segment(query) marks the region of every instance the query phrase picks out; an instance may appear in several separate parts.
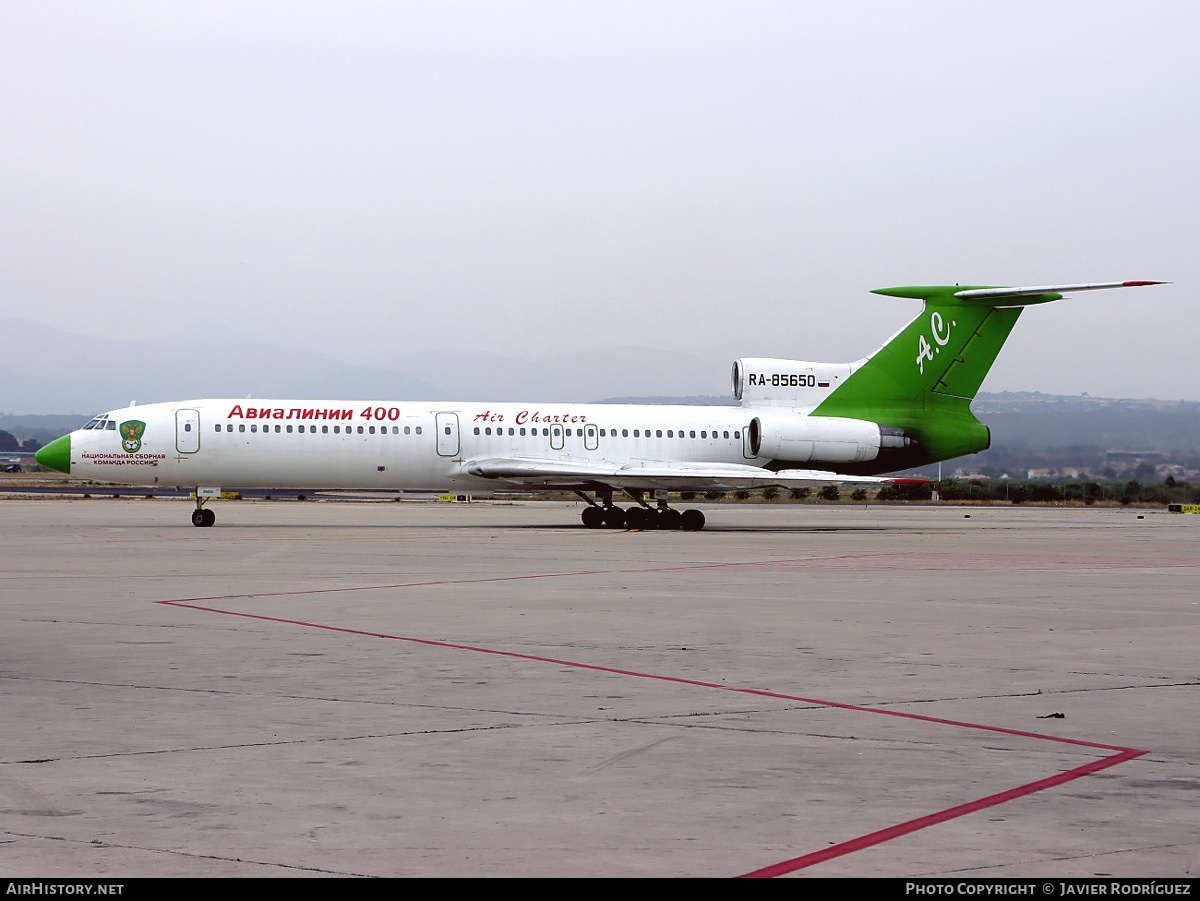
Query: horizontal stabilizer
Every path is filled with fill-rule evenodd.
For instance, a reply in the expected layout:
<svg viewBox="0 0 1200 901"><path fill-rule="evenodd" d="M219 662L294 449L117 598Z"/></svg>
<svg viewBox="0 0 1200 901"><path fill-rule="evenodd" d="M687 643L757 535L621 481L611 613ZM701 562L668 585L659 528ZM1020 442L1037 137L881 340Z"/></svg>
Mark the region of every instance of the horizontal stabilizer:
<svg viewBox="0 0 1200 901"><path fill-rule="evenodd" d="M1052 294L1060 295L1082 291L1126 287L1145 286L1168 283L1157 281L1127 281L1123 282L1115 282L1046 286L981 288L956 291L953 296L962 299L982 298L995 299Z"/></svg>
<svg viewBox="0 0 1200 901"><path fill-rule="evenodd" d="M1008 306L1013 307L1044 303L1061 299L1065 294L1081 291L1166 284L1170 282L1139 280L1133 281L1042 286L1028 286L1014 287L945 285L923 286L910 286L876 289L872 293L889 296L919 299L929 302L953 303L957 301L987 301L996 306Z"/></svg>

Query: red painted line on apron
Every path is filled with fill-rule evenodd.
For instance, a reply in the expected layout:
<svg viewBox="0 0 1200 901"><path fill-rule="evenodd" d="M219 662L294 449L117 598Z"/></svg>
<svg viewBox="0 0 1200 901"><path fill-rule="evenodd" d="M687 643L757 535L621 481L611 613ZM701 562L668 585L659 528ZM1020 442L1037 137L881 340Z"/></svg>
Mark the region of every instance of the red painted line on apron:
<svg viewBox="0 0 1200 901"><path fill-rule="evenodd" d="M1077 779L1142 756L1148 751L995 726L965 722L895 710L883 709L671 676L640 672L543 656L451 642L364 630L211 607L197 602L326 593L514 581L567 577L701 570L718 567L757 566L851 559L851 555L776 561L753 561L625 570L599 570L453 580L438 580L388 585L305 590L156 601L162 605L314 629L537 662L578 669L802 703L853 712L874 714L1051 742L1117 753L1061 773L883 829L830 847L743 874L748 877L771 877L794 872L824 861L852 853L993 806Z"/></svg>
<svg viewBox="0 0 1200 901"><path fill-rule="evenodd" d="M975 571L979 558L961 558L959 567L931 567L927 564L936 556L897 552L886 552L875 554L822 556L771 560L688 564L679 566L608 570L587 570L458 579L443 579L376 585L293 590L274 592L204 596L156 602L162 604L180 605L191 602L308 595L312 594L333 593L505 582L602 575L629 575L674 572L700 571L719 568L820 565L857 561L885 562L891 559L920 562L919 569L927 569ZM1108 565L1119 568L1150 567L1197 567L1200 563L1172 560L1135 561L1131 560L1108 561ZM1053 563L1056 571L1062 571L1064 560L1055 558L1038 558L1047 564ZM1089 568L1099 566L1095 558L1088 558L1077 562ZM943 555L936 555L940 563Z"/></svg>
<svg viewBox="0 0 1200 901"><path fill-rule="evenodd" d="M310 595L314 594L380 590L505 582L601 575L628 575L646 573L676 572L717 568L752 566L793 565L815 562L850 560L876 556L892 556L891 555L846 555L778 560L690 564L681 566L615 570L591 570L528 574L516 576L483 577L463 579L445 579L391 584L313 589L302 589L274 592L209 596L160 601L154 603L166 605L185 606L190 602Z"/></svg>
<svg viewBox="0 0 1200 901"><path fill-rule="evenodd" d="M462 651L466 651L623 676L633 677L802 703L860 713L870 713L960 728L966 728L1110 751L1124 752L1132 749L1009 728L970 723L908 712L869 707L759 689L734 687L723 684L668 675L648 673L500 649L358 629L199 605L186 601L167 600L155 602L159 604L282 624Z"/></svg>
<svg viewBox="0 0 1200 901"><path fill-rule="evenodd" d="M1128 749L1118 755L1094 761L1077 768L1009 790L887 828L828 848L744 874L744 877L771 877L788 874L824 861L855 852L946 821L1074 780L1144 755L1147 751Z"/></svg>

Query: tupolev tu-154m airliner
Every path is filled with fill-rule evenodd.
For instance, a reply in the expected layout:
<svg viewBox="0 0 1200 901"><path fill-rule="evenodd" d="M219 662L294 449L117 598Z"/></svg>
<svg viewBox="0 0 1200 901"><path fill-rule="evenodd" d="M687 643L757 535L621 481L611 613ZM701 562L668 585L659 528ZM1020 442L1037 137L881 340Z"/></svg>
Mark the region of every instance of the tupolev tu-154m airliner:
<svg viewBox="0 0 1200 901"><path fill-rule="evenodd" d="M37 463L72 476L131 485L195 487L194 526L212 526L216 516L204 503L225 488L435 489L462 494L503 490L575 492L588 503L581 514L585 526L702 529L705 519L700 509L681 511L667 506L668 491L904 481L881 475L988 449L991 432L970 411L971 402L1024 307L1061 299L1066 292L1160 284L1151 280L1033 287L918 286L881 289L873 293L925 301L923 311L872 355L849 364L744 357L733 364L732 389L741 406L491 403L213 399L158 403L108 411L38 451ZM613 502L621 494L632 504L624 509Z"/></svg>

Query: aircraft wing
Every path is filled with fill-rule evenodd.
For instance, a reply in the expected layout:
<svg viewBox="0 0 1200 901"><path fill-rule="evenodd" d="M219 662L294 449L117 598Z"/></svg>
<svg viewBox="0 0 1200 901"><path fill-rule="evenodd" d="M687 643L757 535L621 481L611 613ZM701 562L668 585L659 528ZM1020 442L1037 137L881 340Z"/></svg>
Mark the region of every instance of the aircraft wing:
<svg viewBox="0 0 1200 901"><path fill-rule="evenodd" d="M619 489L656 489L679 490L755 488L772 486L801 487L817 483L878 484L920 480L844 475L826 471L792 469L775 472L759 467L739 464L644 461L625 463L527 457L472 459L460 464L460 472L465 475L496 480L520 487L543 489L582 489L600 484Z"/></svg>

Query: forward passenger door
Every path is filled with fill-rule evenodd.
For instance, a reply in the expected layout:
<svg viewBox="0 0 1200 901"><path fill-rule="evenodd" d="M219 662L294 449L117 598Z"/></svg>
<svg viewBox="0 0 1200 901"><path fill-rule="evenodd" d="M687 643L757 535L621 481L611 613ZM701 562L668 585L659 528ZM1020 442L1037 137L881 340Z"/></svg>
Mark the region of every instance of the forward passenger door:
<svg viewBox="0 0 1200 901"><path fill-rule="evenodd" d="M435 423L437 455L445 457L457 456L460 451L459 422L457 414L449 412L435 413Z"/></svg>
<svg viewBox="0 0 1200 901"><path fill-rule="evenodd" d="M175 414L176 422L176 451L181 454L189 454L198 452L200 444L200 435L199 412L194 409L178 409Z"/></svg>

